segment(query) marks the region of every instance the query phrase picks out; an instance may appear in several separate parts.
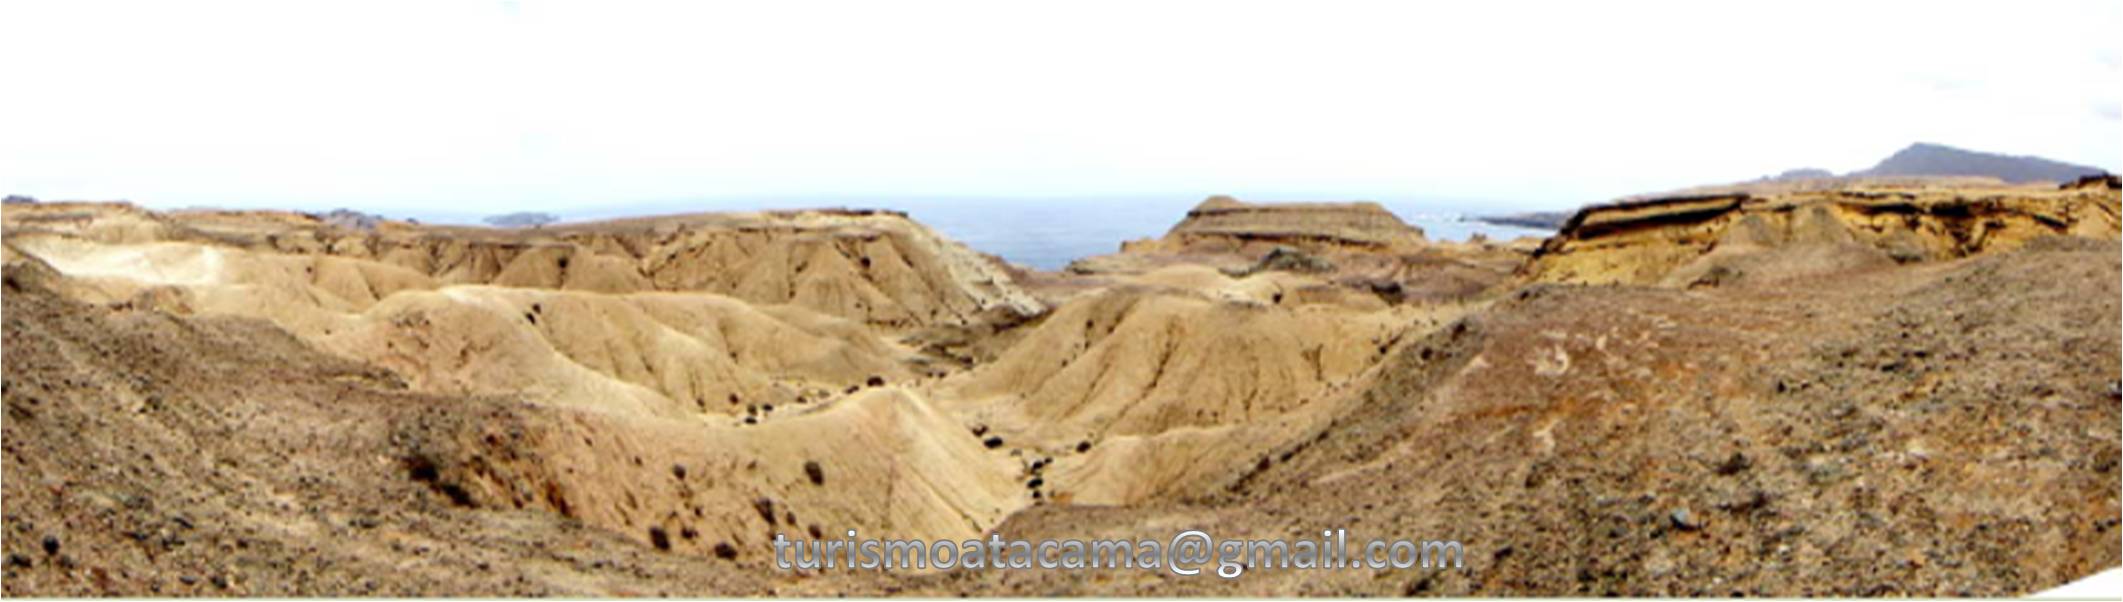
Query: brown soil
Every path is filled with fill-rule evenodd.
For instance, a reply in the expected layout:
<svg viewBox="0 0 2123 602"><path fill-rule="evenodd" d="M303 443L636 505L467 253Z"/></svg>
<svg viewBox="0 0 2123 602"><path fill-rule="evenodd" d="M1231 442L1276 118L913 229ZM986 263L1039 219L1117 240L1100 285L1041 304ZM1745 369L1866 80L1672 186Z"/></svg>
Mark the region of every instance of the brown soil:
<svg viewBox="0 0 2123 602"><path fill-rule="evenodd" d="M1392 231L1358 205L1214 206L1217 232L1194 231L1051 274L1002 265L890 212L827 211L661 217L510 232L383 222L362 230L291 212L152 212L111 204L10 205L5 212L5 594L311 595L1474 594L2006 595L2035 591L2118 565L2119 279L2115 191L2095 184L2057 191L1926 188L1896 210L1850 200L1878 190L1802 191L1816 196L1666 201L1588 212L1533 259L1509 246L1287 237L1298 230ZM963 539L985 536L1164 538L1197 526L1222 537L1300 536L1345 527L1354 535L1459 540L1468 546L1468 571L1253 572L1236 581L1136 571L779 572L767 560L772 534ZM1939 233L1956 242L1898 262L1892 245ZM1664 287L1554 285L1539 280L1663 283Z"/></svg>
<svg viewBox="0 0 2123 602"><path fill-rule="evenodd" d="M1113 509L1045 505L1018 514L1000 529L1020 537L1136 537L1150 525L1261 537L1304 537L1325 528L1455 539L1470 545L1470 571L1255 572L1233 581L1126 572L1100 582L1065 573L956 574L917 583L930 593L1321 595L2015 595L2045 589L2118 564L2118 381L2119 247L2057 240L2018 252L1926 267L1844 275L1797 289L1728 289L1699 292L1620 288L1536 287L1398 351L1356 406L1301 438L1258 452L1257 470L1202 498ZM1684 510L1693 526L1681 529L1673 516Z"/></svg>

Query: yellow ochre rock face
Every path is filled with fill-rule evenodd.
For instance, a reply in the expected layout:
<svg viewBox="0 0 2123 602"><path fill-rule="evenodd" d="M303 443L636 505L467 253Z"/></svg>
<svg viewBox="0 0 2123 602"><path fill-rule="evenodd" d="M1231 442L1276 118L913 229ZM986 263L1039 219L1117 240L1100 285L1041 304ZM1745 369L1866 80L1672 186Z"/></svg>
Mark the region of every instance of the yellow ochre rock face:
<svg viewBox="0 0 2123 602"><path fill-rule="evenodd" d="M1857 182L1834 186L1754 189L1738 187L1622 201L1581 210L1535 253L1520 275L1537 282L1652 285L1670 287L1714 286L1742 281L1772 281L1839 270L1950 259L2019 248L2039 237L2062 235L2115 241L2119 236L2119 196L2114 177L2088 179L2054 188L1955 180L1930 183L1906 180L1873 184Z"/></svg>

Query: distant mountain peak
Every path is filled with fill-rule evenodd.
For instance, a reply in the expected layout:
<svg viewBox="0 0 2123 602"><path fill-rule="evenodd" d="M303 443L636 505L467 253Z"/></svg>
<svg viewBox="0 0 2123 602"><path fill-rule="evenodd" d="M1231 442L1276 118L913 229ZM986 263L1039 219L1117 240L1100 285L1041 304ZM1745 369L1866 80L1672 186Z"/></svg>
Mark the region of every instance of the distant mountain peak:
<svg viewBox="0 0 2123 602"><path fill-rule="evenodd" d="M2069 182L2085 176L2105 174L2105 170L2099 168L2070 164L2037 157L2007 155L1972 151L1930 142L1918 142L1898 151L1871 168L1849 174L1855 176L1965 176L1994 177L2009 183L2048 182Z"/></svg>

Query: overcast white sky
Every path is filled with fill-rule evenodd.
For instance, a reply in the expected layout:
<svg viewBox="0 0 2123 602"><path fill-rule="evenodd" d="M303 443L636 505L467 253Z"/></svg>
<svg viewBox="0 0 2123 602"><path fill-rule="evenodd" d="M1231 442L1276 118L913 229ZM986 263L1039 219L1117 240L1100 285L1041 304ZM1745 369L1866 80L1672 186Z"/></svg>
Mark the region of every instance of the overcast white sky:
<svg viewBox="0 0 2123 602"><path fill-rule="evenodd" d="M2123 3L2111 1L1965 4L1933 2L1211 3L613 3L486 0L473 2L5 2L0 8L0 190L53 199L131 199L148 204L487 211L748 196L893 196L1042 197L1140 195L1492 199L1500 206L1570 206L1638 192L1744 179L1795 167L1862 168L1915 140L2123 169Z"/></svg>

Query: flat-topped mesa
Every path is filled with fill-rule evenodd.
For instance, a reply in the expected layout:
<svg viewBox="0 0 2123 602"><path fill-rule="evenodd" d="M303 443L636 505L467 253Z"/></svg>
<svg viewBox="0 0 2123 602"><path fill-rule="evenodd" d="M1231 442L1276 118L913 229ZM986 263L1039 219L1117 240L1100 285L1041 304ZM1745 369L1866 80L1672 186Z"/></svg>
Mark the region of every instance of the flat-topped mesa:
<svg viewBox="0 0 2123 602"><path fill-rule="evenodd" d="M1072 276L1127 279L1181 266L1210 267L1225 277L1241 280L1271 274L1271 279L1299 275L1334 295L1352 292L1393 305L1467 300L1496 285L1511 281L1531 249L1479 242L1429 242L1422 230L1405 222L1376 202L1247 203L1217 195L1200 203L1162 237L1125 242L1118 253L1078 259L1065 270ZM1149 281L1160 286L1169 281L1153 276Z"/></svg>
<svg viewBox="0 0 2123 602"><path fill-rule="evenodd" d="M2116 240L2123 225L2123 199L2110 179L2095 177L2057 187L2017 185L1963 179L1914 181L1850 180L1831 187L1728 187L1633 199L1586 207L1571 217L1520 271L1533 281L1599 284L1638 284L1677 287L1713 286L1744 280L1770 280L1853 268L1950 259L2016 249L2039 237L2058 236Z"/></svg>
<svg viewBox="0 0 2123 602"><path fill-rule="evenodd" d="M1263 253L1279 245L1315 251L1348 250L1399 251L1422 246L1425 234L1374 202L1245 203L1227 196L1212 196L1188 212L1186 218L1170 230L1163 239L1146 244L1162 251ZM1130 250L1147 243L1135 243Z"/></svg>

